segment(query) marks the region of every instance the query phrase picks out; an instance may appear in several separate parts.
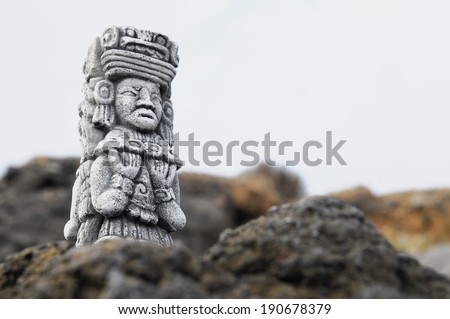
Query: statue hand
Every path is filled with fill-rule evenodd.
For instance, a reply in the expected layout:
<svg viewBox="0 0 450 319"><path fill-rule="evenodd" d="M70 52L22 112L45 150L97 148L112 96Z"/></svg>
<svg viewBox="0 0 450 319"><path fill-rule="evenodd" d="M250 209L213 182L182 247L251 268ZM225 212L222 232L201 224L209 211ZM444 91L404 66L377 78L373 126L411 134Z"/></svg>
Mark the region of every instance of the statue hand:
<svg viewBox="0 0 450 319"><path fill-rule="evenodd" d="M167 186L167 179L169 171L169 164L163 161L159 161L152 158L149 162L149 173L151 178L152 184L155 189L168 187Z"/></svg>
<svg viewBox="0 0 450 319"><path fill-rule="evenodd" d="M142 159L140 155L136 154L128 153L126 152L120 153L116 150L111 150L108 156L108 159L111 164L113 175L117 174L132 180L136 177L139 172L140 168L142 164Z"/></svg>
<svg viewBox="0 0 450 319"><path fill-rule="evenodd" d="M77 238L78 231L80 226L80 222L78 220L74 219L69 219L69 221L65 224L64 231L64 235L67 240L71 240L75 241Z"/></svg>
<svg viewBox="0 0 450 319"><path fill-rule="evenodd" d="M96 198L96 204L95 206L97 211L104 216L108 218L116 217L121 215L125 208L128 203L128 196L120 189L111 188L106 190L102 193Z"/></svg>

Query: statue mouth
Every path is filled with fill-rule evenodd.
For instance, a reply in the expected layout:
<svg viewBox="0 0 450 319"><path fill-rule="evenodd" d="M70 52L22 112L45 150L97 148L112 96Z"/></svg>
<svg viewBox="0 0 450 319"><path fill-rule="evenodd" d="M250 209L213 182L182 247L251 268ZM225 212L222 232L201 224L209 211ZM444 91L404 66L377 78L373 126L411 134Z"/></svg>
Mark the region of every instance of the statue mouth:
<svg viewBox="0 0 450 319"><path fill-rule="evenodd" d="M139 110L137 116L140 117L152 119L155 119L156 117L154 113L152 111L148 110Z"/></svg>

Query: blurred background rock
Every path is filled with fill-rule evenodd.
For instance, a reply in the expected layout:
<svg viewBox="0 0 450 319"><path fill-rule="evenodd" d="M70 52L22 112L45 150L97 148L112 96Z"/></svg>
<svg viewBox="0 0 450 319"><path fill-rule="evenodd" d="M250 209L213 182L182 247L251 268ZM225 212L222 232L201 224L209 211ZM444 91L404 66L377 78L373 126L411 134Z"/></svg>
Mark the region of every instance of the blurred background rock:
<svg viewBox="0 0 450 319"><path fill-rule="evenodd" d="M266 213L270 207L284 203L296 201L305 196L305 187L301 178L286 169L260 166L232 178L185 172L180 174L182 208L186 214L188 223L185 229L172 235L176 241L181 241L197 255L201 255L216 242L222 232L228 228L234 228ZM23 166L10 168L0 182L0 262L8 255L31 246L63 239L63 228L69 216L71 191L79 161L75 158L56 158L38 157ZM412 254L425 264L450 277L450 189L442 189L422 191L413 191L380 196L374 195L368 188L358 187L357 188L329 195L347 202L363 211L367 219L399 250Z"/></svg>
<svg viewBox="0 0 450 319"><path fill-rule="evenodd" d="M183 241L195 254L201 254L216 242L221 232L227 228L233 228L265 213L271 206L298 199L304 194L302 183L299 177L291 174L286 170L260 166L234 178L229 178L191 173L180 173L180 180L182 208L186 215L188 222L186 228L174 234L174 239ZM58 159L54 158L40 157L32 160L24 166L10 168L0 182L0 261L10 254L31 246L52 241L63 240L63 228L69 217L71 193L76 171L79 165L79 159L75 158Z"/></svg>

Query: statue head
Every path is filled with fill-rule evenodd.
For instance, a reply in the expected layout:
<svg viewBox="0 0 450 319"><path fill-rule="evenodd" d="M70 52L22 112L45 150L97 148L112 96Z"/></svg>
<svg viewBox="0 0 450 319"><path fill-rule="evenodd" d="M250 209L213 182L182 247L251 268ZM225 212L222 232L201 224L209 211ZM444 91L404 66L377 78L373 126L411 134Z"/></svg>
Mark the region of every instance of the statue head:
<svg viewBox="0 0 450 319"><path fill-rule="evenodd" d="M159 85L152 82L143 80L138 78L126 78L119 81L116 86L115 98L115 109L118 122L123 125L127 125L141 132L153 131L157 128L161 120L163 111L162 108L162 100Z"/></svg>
<svg viewBox="0 0 450 319"><path fill-rule="evenodd" d="M172 130L173 110L170 99L171 89L171 82L175 76L178 63L178 46L164 35L130 27L111 27L95 40L90 49L84 67L84 72L86 81L84 87L85 100L80 107L80 132L82 136L95 136L96 141L84 142L85 158L89 156L96 145L108 132L118 125L130 128L143 133L154 132L164 138L173 135L166 130ZM88 130L89 134L82 131Z"/></svg>

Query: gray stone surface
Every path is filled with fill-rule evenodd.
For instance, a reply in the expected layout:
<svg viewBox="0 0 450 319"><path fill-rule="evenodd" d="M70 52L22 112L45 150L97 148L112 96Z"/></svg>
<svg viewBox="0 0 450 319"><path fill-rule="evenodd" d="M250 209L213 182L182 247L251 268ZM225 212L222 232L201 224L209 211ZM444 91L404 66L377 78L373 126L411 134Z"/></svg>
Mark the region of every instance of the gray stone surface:
<svg viewBox="0 0 450 319"><path fill-rule="evenodd" d="M272 209L269 216L257 218L233 230L225 231L218 242L200 259L181 244L165 247L149 242L137 242L121 239L107 241L94 245L74 249L66 241L30 248L9 257L6 262L0 265L0 297L5 298L220 298L450 298L450 281L445 277L421 265L413 258L397 251L366 220L359 210L338 200L321 197L312 197L293 204L285 205Z"/></svg>
<svg viewBox="0 0 450 319"><path fill-rule="evenodd" d="M83 152L73 189L70 218L64 229L65 238L75 241L78 247L104 240L121 237L153 241L163 245L173 244L170 233L182 229L187 221L181 209L177 171L181 166L181 162L173 152L173 109L171 101L171 82L175 76L178 63L177 45L164 35L131 27L111 27L95 40L90 49L84 65L85 82L84 87L85 98L79 109L80 118L79 127Z"/></svg>

